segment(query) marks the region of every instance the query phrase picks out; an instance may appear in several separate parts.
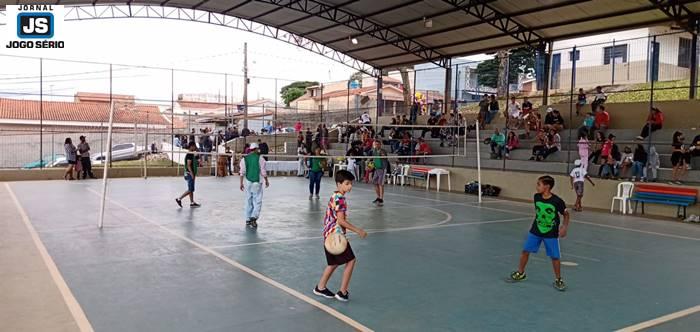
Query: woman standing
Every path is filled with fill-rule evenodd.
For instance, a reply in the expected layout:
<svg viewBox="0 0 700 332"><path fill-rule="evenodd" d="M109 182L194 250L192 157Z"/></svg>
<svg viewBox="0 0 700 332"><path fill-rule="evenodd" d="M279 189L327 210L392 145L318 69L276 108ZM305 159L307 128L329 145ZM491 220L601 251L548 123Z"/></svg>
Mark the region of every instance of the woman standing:
<svg viewBox="0 0 700 332"><path fill-rule="evenodd" d="M64 179L69 180L76 180L73 176L73 171L77 162L77 148L74 146L70 137L65 139L64 145L65 153L68 164L68 166L64 175Z"/></svg>
<svg viewBox="0 0 700 332"><path fill-rule="evenodd" d="M673 167L672 176L672 181L669 182L669 184L683 185L680 179L686 174L689 161L689 154L686 147L684 143L684 136L680 131L676 131L673 135L672 144L672 152L671 159Z"/></svg>

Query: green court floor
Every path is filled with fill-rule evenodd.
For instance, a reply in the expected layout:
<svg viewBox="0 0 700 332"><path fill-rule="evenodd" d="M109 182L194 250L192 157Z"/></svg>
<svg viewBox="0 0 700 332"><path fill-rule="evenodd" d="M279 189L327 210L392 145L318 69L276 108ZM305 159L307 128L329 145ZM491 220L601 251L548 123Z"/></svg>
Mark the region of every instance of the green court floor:
<svg viewBox="0 0 700 332"><path fill-rule="evenodd" d="M271 187L265 191L263 210L257 231L246 229L242 210L244 196L238 189L238 178L198 178L197 199L203 205L200 209L178 208L173 199L186 188L181 178L121 179L110 181L104 229L96 228L101 182L25 182L9 184L95 331L335 331L365 329L382 331L596 331L619 329L700 305L700 226L594 212L575 213L568 237L561 242L564 263L563 275L570 288L565 293L553 290L551 265L542 250L528 265L528 281L513 285L503 281L517 265L518 256L533 218L533 207L528 204L489 199L479 206L475 197L456 193L435 193L416 188L388 186L384 208L369 204L374 198L371 187L359 183L348 196L350 221L370 231L366 239L350 237L358 262L350 289L351 302L345 303L315 297L311 292L325 264L320 229L327 200L334 187L330 178L323 178L321 201L308 200L308 182L302 178L271 178ZM653 331L697 331L698 315L691 315L654 326ZM328 286L334 291L339 285L339 272Z"/></svg>

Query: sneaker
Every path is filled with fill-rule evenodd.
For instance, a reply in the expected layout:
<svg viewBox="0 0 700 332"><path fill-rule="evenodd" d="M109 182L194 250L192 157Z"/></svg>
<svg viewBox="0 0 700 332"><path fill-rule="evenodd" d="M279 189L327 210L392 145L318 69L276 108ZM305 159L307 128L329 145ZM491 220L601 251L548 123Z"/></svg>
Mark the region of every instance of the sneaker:
<svg viewBox="0 0 700 332"><path fill-rule="evenodd" d="M645 138L641 136L637 136L636 139L640 141L643 141L644 139Z"/></svg>
<svg viewBox="0 0 700 332"><path fill-rule="evenodd" d="M175 200L179 207L182 208L183 206L182 207L182 202L181 200L176 198Z"/></svg>
<svg viewBox="0 0 700 332"><path fill-rule="evenodd" d="M195 202L194 202L190 204L190 207L193 208L197 208L201 207L201 205Z"/></svg>
<svg viewBox="0 0 700 332"><path fill-rule="evenodd" d="M678 185L683 185L683 182L679 181L675 181L675 184Z"/></svg>
<svg viewBox="0 0 700 332"><path fill-rule="evenodd" d="M379 199L377 203L377 205L381 207L382 205L383 207L384 203L383 199Z"/></svg>
<svg viewBox="0 0 700 332"><path fill-rule="evenodd" d="M313 200L313 195L309 195L309 200Z"/></svg>
<svg viewBox="0 0 700 332"><path fill-rule="evenodd" d="M335 298L340 301L343 302L347 302L349 299L349 292L347 292L344 294L341 293L341 291L339 291L335 294Z"/></svg>
<svg viewBox="0 0 700 332"><path fill-rule="evenodd" d="M249 227L251 226L251 220L246 220L246 226Z"/></svg>
<svg viewBox="0 0 700 332"><path fill-rule="evenodd" d="M251 218L251 222L250 223L252 228L257 228L258 226L257 222L257 218Z"/></svg>
<svg viewBox="0 0 700 332"><path fill-rule="evenodd" d="M553 284L553 287L559 291L565 291L567 288L566 284L565 284L561 278L559 278L555 280Z"/></svg>
<svg viewBox="0 0 700 332"><path fill-rule="evenodd" d="M319 195L315 195L315 197L314 198L318 200L320 199L320 196Z"/></svg>
<svg viewBox="0 0 700 332"><path fill-rule="evenodd" d="M527 277L525 273L521 273L517 271L513 271L515 272L512 272L508 281L512 282L516 282L523 281L527 279Z"/></svg>
<svg viewBox="0 0 700 332"><path fill-rule="evenodd" d="M313 291L313 292L315 295L330 299L334 298L335 297L334 293L327 289L327 288L323 290L319 290L318 286L316 286Z"/></svg>
<svg viewBox="0 0 700 332"><path fill-rule="evenodd" d="M677 183L674 181L669 181L668 184L670 185L674 185Z"/></svg>
<svg viewBox="0 0 700 332"><path fill-rule="evenodd" d="M373 201L372 200L372 204L378 204L380 200L381 199L377 198Z"/></svg>

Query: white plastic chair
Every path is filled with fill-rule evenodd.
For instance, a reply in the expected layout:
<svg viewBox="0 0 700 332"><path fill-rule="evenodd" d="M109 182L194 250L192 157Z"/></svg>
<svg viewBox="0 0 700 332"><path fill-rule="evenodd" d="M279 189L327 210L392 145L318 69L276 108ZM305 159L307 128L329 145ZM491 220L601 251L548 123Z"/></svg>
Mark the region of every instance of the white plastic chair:
<svg viewBox="0 0 700 332"><path fill-rule="evenodd" d="M612 198L611 209L611 213L615 212L614 211L615 202L619 200L619 211L623 214L632 213L631 200L630 202L634 188L634 183L630 182L620 182L617 187L617 192L616 196Z"/></svg>
<svg viewBox="0 0 700 332"><path fill-rule="evenodd" d="M405 185L405 180L407 177L409 173L410 167L410 165L403 165L402 164L400 173L394 175L394 179L393 180L394 184L398 183L398 179L400 179L400 185L403 186Z"/></svg>

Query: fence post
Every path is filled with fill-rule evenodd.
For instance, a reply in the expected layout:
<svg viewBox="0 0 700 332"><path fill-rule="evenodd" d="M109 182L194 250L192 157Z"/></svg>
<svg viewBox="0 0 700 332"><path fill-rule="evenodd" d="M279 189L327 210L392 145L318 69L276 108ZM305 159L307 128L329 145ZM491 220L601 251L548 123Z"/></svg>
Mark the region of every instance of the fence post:
<svg viewBox="0 0 700 332"><path fill-rule="evenodd" d="M611 52L610 55L610 59L612 66L612 70L611 85L614 85L615 81L615 58L616 60L615 53L615 39L613 39Z"/></svg>
<svg viewBox="0 0 700 332"><path fill-rule="evenodd" d="M575 46L573 47L572 58L571 80L570 95L569 119L570 123L569 128L567 156L565 174L569 169L569 164L571 160L570 156L572 148L572 140L573 118L574 96L575 87L576 83L576 63L577 59L576 57L577 47ZM578 140L578 137L575 139Z"/></svg>
<svg viewBox="0 0 700 332"><path fill-rule="evenodd" d="M40 67L40 138L39 151L40 169L43 169L44 165L43 160L43 58L39 58L40 62L39 61ZM54 159L53 157L52 155L52 159Z"/></svg>
<svg viewBox="0 0 700 332"><path fill-rule="evenodd" d="M510 52L506 53L507 58L505 66L506 84L506 101L504 110L505 110L506 117L505 125L504 134L506 138L505 144L507 145L508 130L509 114L509 80ZM502 169L505 170L506 168L506 158L504 153L505 145L500 152L502 157L503 163Z"/></svg>
<svg viewBox="0 0 700 332"><path fill-rule="evenodd" d="M696 19L691 22L693 30L691 44L690 67L690 84L689 99L696 99L697 91L697 76L698 72L697 41L698 41L697 30L698 21Z"/></svg>

